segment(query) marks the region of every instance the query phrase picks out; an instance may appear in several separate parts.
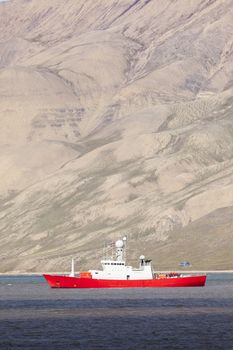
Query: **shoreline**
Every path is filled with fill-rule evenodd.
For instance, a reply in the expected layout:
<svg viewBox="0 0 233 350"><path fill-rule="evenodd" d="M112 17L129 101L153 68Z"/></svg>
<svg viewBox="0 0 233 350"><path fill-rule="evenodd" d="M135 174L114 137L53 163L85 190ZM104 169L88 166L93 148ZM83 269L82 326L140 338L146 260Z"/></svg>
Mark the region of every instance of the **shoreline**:
<svg viewBox="0 0 233 350"><path fill-rule="evenodd" d="M23 272L14 271L12 272L6 272L4 273L0 272L0 276L43 276L43 274L56 275L69 275L71 271L67 272ZM233 270L185 270L177 270L174 272L181 273L187 273L185 274L194 273L206 274L217 273L233 273ZM164 271L155 271L153 272L160 273L167 273L171 272L170 270L168 271L162 270ZM75 272L78 273L79 273L79 271Z"/></svg>

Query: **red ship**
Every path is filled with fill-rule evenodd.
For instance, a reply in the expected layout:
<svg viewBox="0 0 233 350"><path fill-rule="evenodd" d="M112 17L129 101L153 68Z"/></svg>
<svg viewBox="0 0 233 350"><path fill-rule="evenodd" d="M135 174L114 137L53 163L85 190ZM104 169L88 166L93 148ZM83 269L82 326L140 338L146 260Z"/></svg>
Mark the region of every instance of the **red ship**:
<svg viewBox="0 0 233 350"><path fill-rule="evenodd" d="M78 273L80 274L75 275L74 270L74 262L72 258L72 267L71 274L67 276L65 275L54 275L44 274L44 276L51 288L145 288L180 287L200 287L205 285L206 279L206 275L200 275L182 274L174 272L166 273L154 273L152 267L151 260L145 259L145 256L141 255L140 260L139 267L135 268L126 265L125 257L126 245L126 236L121 240L116 240L115 245L116 251L115 258L101 260L102 270L91 270Z"/></svg>

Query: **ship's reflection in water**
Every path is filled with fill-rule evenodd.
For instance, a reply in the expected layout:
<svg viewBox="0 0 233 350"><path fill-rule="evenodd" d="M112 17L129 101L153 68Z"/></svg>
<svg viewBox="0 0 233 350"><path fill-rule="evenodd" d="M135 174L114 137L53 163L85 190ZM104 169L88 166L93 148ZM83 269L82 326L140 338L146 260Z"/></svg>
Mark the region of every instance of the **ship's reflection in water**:
<svg viewBox="0 0 233 350"><path fill-rule="evenodd" d="M203 288L154 289L80 290L50 289L40 277L0 277L0 349L51 349L154 349L227 349L232 349L233 339L233 274L228 274L208 276L207 286Z"/></svg>

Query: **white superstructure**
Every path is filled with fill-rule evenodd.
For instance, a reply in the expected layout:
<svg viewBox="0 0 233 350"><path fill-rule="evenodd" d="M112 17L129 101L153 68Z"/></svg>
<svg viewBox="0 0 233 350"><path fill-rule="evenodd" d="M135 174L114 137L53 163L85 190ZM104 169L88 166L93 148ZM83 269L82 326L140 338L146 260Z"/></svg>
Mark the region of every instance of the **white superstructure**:
<svg viewBox="0 0 233 350"><path fill-rule="evenodd" d="M140 261L139 268L134 268L131 266L127 266L126 263L125 251L126 247L126 239L125 237L121 240L117 240L115 243L116 252L115 253L115 259L106 259L101 261L102 266L103 270L88 270L91 274L93 279L102 279L125 280L136 280L153 279L153 275L151 263L151 260L146 260L144 255L140 256Z"/></svg>

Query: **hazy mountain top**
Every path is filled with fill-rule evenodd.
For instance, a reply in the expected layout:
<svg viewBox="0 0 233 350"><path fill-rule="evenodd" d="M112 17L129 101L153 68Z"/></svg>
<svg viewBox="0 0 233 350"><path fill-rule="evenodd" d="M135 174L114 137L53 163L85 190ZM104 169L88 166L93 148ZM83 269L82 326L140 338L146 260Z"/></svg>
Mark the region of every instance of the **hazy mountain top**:
<svg viewBox="0 0 233 350"><path fill-rule="evenodd" d="M108 0L58 0L11 0L0 4L0 148L0 217L1 271L67 269L69 256L75 255L81 266L90 267L89 257L94 254L94 263L102 253L102 240L116 238L126 233L135 251L132 256L148 251L161 268L176 268L180 259L192 259L193 268L232 268L233 264L228 248L232 238L231 212L233 204L233 122L232 118L233 104L233 48L232 1L222 0L210 1ZM214 216L214 225L208 226ZM184 247L179 251L180 241ZM164 262L158 262L158 255Z"/></svg>

